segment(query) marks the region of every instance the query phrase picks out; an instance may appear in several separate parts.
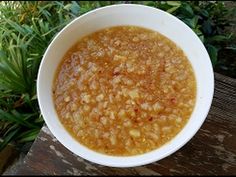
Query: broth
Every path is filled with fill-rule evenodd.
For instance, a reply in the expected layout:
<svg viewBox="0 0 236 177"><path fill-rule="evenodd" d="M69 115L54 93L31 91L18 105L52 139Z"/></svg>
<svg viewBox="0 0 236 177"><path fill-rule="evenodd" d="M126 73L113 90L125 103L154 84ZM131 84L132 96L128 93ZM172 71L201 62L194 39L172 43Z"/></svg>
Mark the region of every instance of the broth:
<svg viewBox="0 0 236 177"><path fill-rule="evenodd" d="M175 43L157 32L144 28L133 26L116 26L98 31L82 38L68 50L57 70L53 86L53 99L57 113L62 124L75 139L85 146L95 151L109 155L120 156L130 156L145 153L154 150L163 145L175 137L183 128L189 119L194 108L196 96L196 81L192 67L184 53Z"/></svg>

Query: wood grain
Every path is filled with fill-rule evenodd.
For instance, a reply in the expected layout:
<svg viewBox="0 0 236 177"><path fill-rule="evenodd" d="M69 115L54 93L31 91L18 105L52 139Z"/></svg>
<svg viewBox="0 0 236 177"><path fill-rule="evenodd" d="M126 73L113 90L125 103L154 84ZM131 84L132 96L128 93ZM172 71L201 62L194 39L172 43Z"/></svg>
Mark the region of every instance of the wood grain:
<svg viewBox="0 0 236 177"><path fill-rule="evenodd" d="M175 153L164 159L148 165L132 168L112 168L99 165L86 161L67 150L64 146L59 143L46 126L43 127L39 135L33 145L24 162L15 175L99 175L235 175L236 173L236 80L224 76L219 74L215 73L215 89L213 102L210 111L206 120L201 128L193 138L183 147Z"/></svg>

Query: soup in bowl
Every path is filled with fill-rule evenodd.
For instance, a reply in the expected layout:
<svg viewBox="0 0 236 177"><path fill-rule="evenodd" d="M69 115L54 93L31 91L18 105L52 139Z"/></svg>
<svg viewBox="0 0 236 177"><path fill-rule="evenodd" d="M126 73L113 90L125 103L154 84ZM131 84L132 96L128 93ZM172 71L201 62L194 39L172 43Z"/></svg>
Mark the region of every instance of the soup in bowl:
<svg viewBox="0 0 236 177"><path fill-rule="evenodd" d="M141 5L113 5L97 9L79 17L66 26L53 40L46 51L40 66L37 83L38 98L41 111L47 125L55 137L66 147L74 153L83 158L102 165L117 167L127 167L143 165L159 160L175 152L191 139L199 129L206 117L212 101L214 87L212 66L206 50L201 42L194 32L182 22L170 14L157 9Z"/></svg>

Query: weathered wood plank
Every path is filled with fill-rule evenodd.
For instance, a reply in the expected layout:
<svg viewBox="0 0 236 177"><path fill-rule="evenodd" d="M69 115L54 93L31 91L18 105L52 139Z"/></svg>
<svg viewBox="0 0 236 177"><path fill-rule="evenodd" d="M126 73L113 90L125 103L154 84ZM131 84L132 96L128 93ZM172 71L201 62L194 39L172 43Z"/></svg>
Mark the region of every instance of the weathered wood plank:
<svg viewBox="0 0 236 177"><path fill-rule="evenodd" d="M215 73L215 89L213 102L210 111L206 120L201 128L188 144L172 155L162 160L145 166L132 168L111 168L91 163L73 154L61 145L53 136L46 126L43 127L38 137L34 143L23 164L16 173L18 175L25 175L29 174L38 175L51 175L55 174L66 175L231 175L236 174L236 80Z"/></svg>

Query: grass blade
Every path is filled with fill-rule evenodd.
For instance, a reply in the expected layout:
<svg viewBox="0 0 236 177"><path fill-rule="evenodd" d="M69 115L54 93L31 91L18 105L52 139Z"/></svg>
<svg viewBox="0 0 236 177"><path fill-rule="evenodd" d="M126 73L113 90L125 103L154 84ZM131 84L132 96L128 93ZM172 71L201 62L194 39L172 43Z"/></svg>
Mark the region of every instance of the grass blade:
<svg viewBox="0 0 236 177"><path fill-rule="evenodd" d="M8 143L15 139L20 131L20 128L18 128L14 130L7 134L9 135L5 136L3 142L0 142L0 152L5 148Z"/></svg>
<svg viewBox="0 0 236 177"><path fill-rule="evenodd" d="M22 143L32 141L35 139L40 131L40 129L32 129L34 130L30 130L23 133L18 137L19 139L19 141L17 142Z"/></svg>

